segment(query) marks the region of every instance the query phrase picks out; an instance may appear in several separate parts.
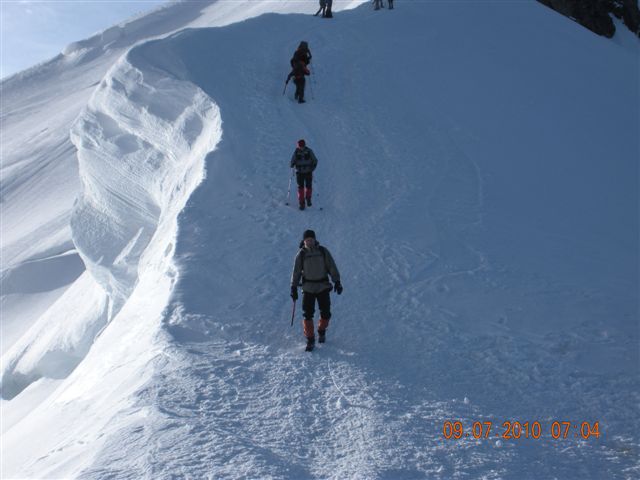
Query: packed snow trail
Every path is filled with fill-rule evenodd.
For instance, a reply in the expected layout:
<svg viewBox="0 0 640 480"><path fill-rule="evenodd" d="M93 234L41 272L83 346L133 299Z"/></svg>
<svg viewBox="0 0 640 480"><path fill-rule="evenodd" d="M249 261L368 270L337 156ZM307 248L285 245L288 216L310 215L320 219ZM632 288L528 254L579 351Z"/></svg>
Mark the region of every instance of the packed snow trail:
<svg viewBox="0 0 640 480"><path fill-rule="evenodd" d="M174 339L166 367L144 391L140 402L157 405L165 418L143 429L128 429L115 436L85 477L99 477L109 472L121 477L184 475L241 478L376 478L529 477L535 464L536 476L570 478L622 478L637 469L637 438L627 420L633 417L638 378L624 374L634 363L635 331L619 321L611 330L621 351L599 335L606 316L586 325L581 318L584 301L621 319L633 305L627 292L621 304L601 303L593 296L600 285L583 279L579 286L589 296L579 299L569 285L576 280L547 263L537 279L489 259L487 222L496 222L510 207L488 203L484 168L492 170L504 160L472 136L483 125L455 115L470 94L463 88L449 92L446 79L459 83L465 68L448 64L449 72L441 70L449 57L489 63L470 89L485 90L486 100L474 91L474 111L496 110L492 136L510 128L510 119L527 112L507 145L517 145L540 120L527 109L509 100L539 65L511 72L509 87L494 84L491 72L506 68L504 37L518 42L518 54L527 57L543 43L536 28L523 30L517 19L522 15L561 30L567 26L551 19L537 5L481 10L465 6L407 5L386 19L363 8L341 15L339 22L326 24L307 17L268 15L223 29L186 31L136 49L130 57L191 79L219 105L224 125L224 137L208 160L207 179L193 195L182 214L176 254L181 274L164 325ZM344 277L345 294L333 297L334 314L326 343L311 354L304 353L299 323L289 329L288 279L301 232L313 227L320 242L330 248ZM547 433L541 440L443 440L443 420L476 421L542 421ZM314 206L304 212L284 206L289 158L298 138L304 138L318 156ZM281 90L292 49L301 38L309 41L314 57L306 105L300 106ZM560 445L547 434L551 421L564 418L602 422L611 433L609 437L584 441L571 437ZM424 51L434 73L419 84L398 53ZM606 372L593 371L582 355L595 347L618 366ZM540 316L545 329L535 336L511 321L524 310ZM589 76L592 67L576 62L562 67L565 53L548 51L560 72ZM506 254L520 256L542 238L549 243L550 222ZM132 462L117 464L121 444L151 446ZM544 153L558 148L553 139L543 140L525 158L544 159ZM463 41L441 54L437 49L469 34L475 41L471 54ZM546 317L564 310L564 326L550 329ZM445 32L437 27L450 17L465 21ZM500 18L504 36L490 34L493 16ZM558 97L558 111L571 112L572 101ZM380 42L379 31L394 31L393 41ZM529 96L544 99L548 91L528 88ZM633 277L617 272L626 289L632 287ZM589 173L584 182L598 189L598 177ZM549 209L562 196L541 199ZM514 297L509 290L514 283L522 289ZM579 41L597 42L579 31ZM589 237L576 239L579 245L592 243Z"/></svg>

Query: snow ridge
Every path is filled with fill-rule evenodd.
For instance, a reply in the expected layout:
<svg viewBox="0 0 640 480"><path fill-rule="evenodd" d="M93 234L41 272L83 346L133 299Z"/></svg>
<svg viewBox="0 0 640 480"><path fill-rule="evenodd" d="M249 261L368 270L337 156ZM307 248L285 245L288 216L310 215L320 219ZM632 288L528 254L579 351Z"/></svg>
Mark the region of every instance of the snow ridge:
<svg viewBox="0 0 640 480"><path fill-rule="evenodd" d="M204 156L214 148L221 135L221 125L217 106L198 88L187 82L167 76L166 72L140 71L124 57L102 83L72 130L72 139L78 150L83 191L75 206L71 222L74 242L88 269L110 296L110 319L118 312L135 286L141 269L145 269L145 251L161 225L175 220L190 194L204 176ZM171 237L163 243L171 248Z"/></svg>
<svg viewBox="0 0 640 480"><path fill-rule="evenodd" d="M68 376L87 354L97 335L122 308L134 289L140 276L149 270L160 276L171 270L171 260L177 227L177 216L191 193L204 177L204 158L213 149L221 136L221 125L218 108L202 91L191 83L156 72L137 68L124 56L108 74L73 127L71 137L78 150L82 191L75 205L71 221L74 243L88 270L67 291L3 357L2 398L11 399L41 377L61 379ZM68 304L79 305L69 313Z"/></svg>
<svg viewBox="0 0 640 480"><path fill-rule="evenodd" d="M172 262L179 215L190 195L203 179L205 159L222 137L219 107L195 85L143 61L133 62L135 48L112 67L75 123L70 136L77 148L82 191L74 206L71 221L73 240L87 270L2 358L2 398L7 401L17 396L41 399L32 413L12 410L3 416L3 457L12 460L3 463L2 476L71 477L87 466L105 438L105 429L115 431L152 413L147 407L130 412L137 391L143 386L166 349L158 325L178 274ZM24 432L56 431L57 421L69 425L69 436L62 440L54 436L42 436L36 453L23 449ZM85 415L78 419L74 405L85 404ZM84 452L81 459L68 454L80 448ZM57 411L54 419L50 413L52 407ZM85 438L79 445L74 438Z"/></svg>

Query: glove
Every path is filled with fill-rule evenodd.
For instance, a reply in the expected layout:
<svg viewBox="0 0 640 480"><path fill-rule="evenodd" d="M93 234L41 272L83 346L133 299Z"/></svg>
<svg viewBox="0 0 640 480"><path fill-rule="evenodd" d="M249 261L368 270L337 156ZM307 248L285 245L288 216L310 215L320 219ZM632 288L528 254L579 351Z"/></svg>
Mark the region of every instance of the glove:
<svg viewBox="0 0 640 480"><path fill-rule="evenodd" d="M298 297L297 287L296 286L292 286L291 289L291 293L290 295L293 300L293 301L297 301Z"/></svg>
<svg viewBox="0 0 640 480"><path fill-rule="evenodd" d="M338 282L335 282L334 288L337 294L340 295L343 291L343 287L340 281L336 281Z"/></svg>

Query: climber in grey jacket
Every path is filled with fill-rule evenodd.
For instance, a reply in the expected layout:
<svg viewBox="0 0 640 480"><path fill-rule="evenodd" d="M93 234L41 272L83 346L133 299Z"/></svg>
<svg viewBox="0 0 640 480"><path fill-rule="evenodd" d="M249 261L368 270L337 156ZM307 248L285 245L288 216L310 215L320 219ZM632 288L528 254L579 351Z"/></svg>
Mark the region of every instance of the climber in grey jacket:
<svg viewBox="0 0 640 480"><path fill-rule="evenodd" d="M303 333L307 340L307 351L313 350L315 343L314 326L313 319L316 300L320 311L320 319L318 325L319 342L323 344L331 315L330 306L330 293L333 288L339 296L343 290L340 279L340 275L335 262L329 250L317 242L314 230L306 230L303 235L303 240L297 253L291 278L291 297L295 302L298 297L297 287L302 279L303 300L302 305L304 318L303 323ZM329 280L329 276L334 283L333 287Z"/></svg>

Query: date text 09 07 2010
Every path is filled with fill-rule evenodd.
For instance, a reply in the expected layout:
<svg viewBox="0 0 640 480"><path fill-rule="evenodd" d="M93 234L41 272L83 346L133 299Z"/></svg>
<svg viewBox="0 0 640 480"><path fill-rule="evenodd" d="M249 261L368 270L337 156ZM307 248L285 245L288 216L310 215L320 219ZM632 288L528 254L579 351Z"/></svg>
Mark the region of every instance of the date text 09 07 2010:
<svg viewBox="0 0 640 480"><path fill-rule="evenodd" d="M547 429L543 429L541 422L535 421L531 422L503 421L500 427L492 421L478 421L471 423L470 428L466 428L461 421L444 421L442 432L445 439L459 440L464 438L485 439L491 438L510 439L539 439L546 435L554 439L580 438L584 439L599 438L600 434L599 422L589 422L553 421Z"/></svg>

